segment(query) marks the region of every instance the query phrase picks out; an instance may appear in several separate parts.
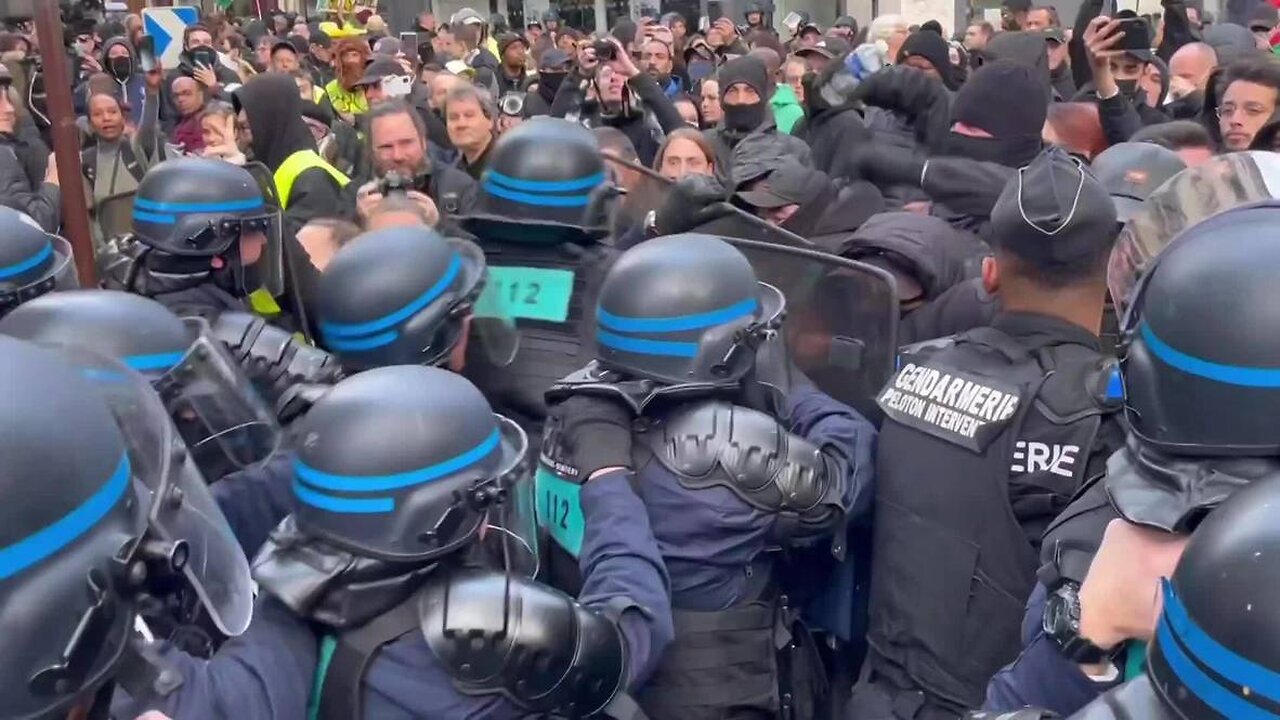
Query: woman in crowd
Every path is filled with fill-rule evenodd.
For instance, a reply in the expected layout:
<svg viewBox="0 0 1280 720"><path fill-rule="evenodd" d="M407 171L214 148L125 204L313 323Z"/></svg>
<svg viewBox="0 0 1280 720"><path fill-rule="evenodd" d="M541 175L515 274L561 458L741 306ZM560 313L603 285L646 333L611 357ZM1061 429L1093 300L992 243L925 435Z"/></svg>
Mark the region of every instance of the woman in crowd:
<svg viewBox="0 0 1280 720"><path fill-rule="evenodd" d="M669 133L657 153L653 168L668 179L675 181L690 174L715 175L714 150L700 131L694 128L682 128Z"/></svg>
<svg viewBox="0 0 1280 720"><path fill-rule="evenodd" d="M95 239L98 243L129 233L132 227L132 199L144 174L166 157L164 137L157 127L160 100L159 89L163 76L158 69L146 74L146 89L141 122L134 131L128 122L128 114L116 93L96 91L88 99L88 119L93 141L82 153L81 162ZM98 87L99 83L90 83L90 87Z"/></svg>
<svg viewBox="0 0 1280 720"><path fill-rule="evenodd" d="M209 102L202 113L200 123L204 144L203 156L223 160L238 165L245 164L246 158L239 146L238 136L236 128L236 114L234 108L228 103L220 101Z"/></svg>

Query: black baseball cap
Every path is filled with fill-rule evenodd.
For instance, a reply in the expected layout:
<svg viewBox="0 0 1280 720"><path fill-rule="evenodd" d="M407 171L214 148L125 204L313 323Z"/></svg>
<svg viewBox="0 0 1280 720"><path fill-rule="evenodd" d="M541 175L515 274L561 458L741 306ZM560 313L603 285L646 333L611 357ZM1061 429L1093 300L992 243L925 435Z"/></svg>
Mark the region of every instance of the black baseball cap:
<svg viewBox="0 0 1280 720"><path fill-rule="evenodd" d="M1066 41L1065 33L1063 29L1059 27L1047 27L1040 31L1047 42L1053 42L1059 44L1064 44Z"/></svg>
<svg viewBox="0 0 1280 720"><path fill-rule="evenodd" d="M1105 188L1082 162L1055 146L1042 152L1007 182L991 212L990 243L994 249L1006 251L1033 266L1043 267L1065 264L1096 256L1113 245L1117 232L1116 207Z"/></svg>
<svg viewBox="0 0 1280 720"><path fill-rule="evenodd" d="M372 85L380 82L386 77L407 75L403 66L396 60L383 57L379 57L366 65L364 76L355 84L359 86Z"/></svg>
<svg viewBox="0 0 1280 720"><path fill-rule="evenodd" d="M796 162L789 162L783 164L753 184L749 189L737 192L736 196L745 203L756 208L777 208L793 204L802 205L815 199L821 192L826 181L824 174Z"/></svg>
<svg viewBox="0 0 1280 720"><path fill-rule="evenodd" d="M833 59L841 56L847 53L852 49L849 43L840 37L827 36L813 46L801 48L796 51L794 55L801 56L812 54L820 55L829 59Z"/></svg>
<svg viewBox="0 0 1280 720"><path fill-rule="evenodd" d="M277 50L282 49L287 49L296 55L300 53L293 43L286 39L281 39L276 41L272 44L270 53L273 57Z"/></svg>
<svg viewBox="0 0 1280 720"><path fill-rule="evenodd" d="M332 44L330 36L325 32L317 27L310 30L309 37L309 44L313 44L323 48L329 48Z"/></svg>
<svg viewBox="0 0 1280 720"><path fill-rule="evenodd" d="M1126 142L1114 145L1097 156L1092 163L1092 169L1095 176L1111 196L1120 222L1126 222L1134 215L1155 189L1186 168L1186 164L1174 151L1154 144L1141 142Z"/></svg>

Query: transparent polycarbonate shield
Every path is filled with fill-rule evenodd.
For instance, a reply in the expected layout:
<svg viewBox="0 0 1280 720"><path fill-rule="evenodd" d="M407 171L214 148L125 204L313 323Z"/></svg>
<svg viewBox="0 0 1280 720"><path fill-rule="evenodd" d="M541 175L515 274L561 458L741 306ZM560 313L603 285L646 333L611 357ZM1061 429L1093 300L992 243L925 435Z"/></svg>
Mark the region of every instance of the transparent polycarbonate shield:
<svg viewBox="0 0 1280 720"><path fill-rule="evenodd" d="M1203 220L1236 207L1280 196L1280 156L1273 152L1253 151L1218 156L1201 165L1180 172L1152 193L1121 231L1108 265L1108 286L1119 317L1123 317L1131 301L1134 288L1156 255L1179 234Z"/></svg>
<svg viewBox="0 0 1280 720"><path fill-rule="evenodd" d="M227 521L220 510L160 398L146 378L118 362L72 348L61 347L56 350L74 361L111 409L126 441L133 477L148 496L149 535L172 548L181 572L220 632L230 637L245 631L251 618L254 592L248 562Z"/></svg>
<svg viewBox="0 0 1280 720"><path fill-rule="evenodd" d="M499 473L505 496L502 503L489 515L485 538L492 547L500 543L500 556L507 572L532 579L539 572L539 547L533 479L527 454L528 440L523 430L514 422L500 415L494 415L498 419L506 463Z"/></svg>

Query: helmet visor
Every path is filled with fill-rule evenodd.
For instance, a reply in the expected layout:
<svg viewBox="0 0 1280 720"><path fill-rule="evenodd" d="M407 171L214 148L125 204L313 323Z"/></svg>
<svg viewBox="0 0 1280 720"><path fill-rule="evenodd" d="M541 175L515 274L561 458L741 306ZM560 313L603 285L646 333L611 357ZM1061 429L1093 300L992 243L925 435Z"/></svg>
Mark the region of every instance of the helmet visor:
<svg viewBox="0 0 1280 720"><path fill-rule="evenodd" d="M72 247L66 239L58 236L50 236L51 246L53 261L48 271L38 278L25 283L19 287L11 287L5 290L0 290L0 317L27 301L56 290L68 290L80 288Z"/></svg>
<svg viewBox="0 0 1280 720"><path fill-rule="evenodd" d="M144 377L115 361L69 348L59 348L59 352L72 357L109 405L124 436L135 479L143 490L148 510L149 532L174 549L175 556L186 560L175 563L218 629L228 636L238 635L247 628L252 612L253 592L248 563L221 511L216 504L159 397Z"/></svg>
<svg viewBox="0 0 1280 720"><path fill-rule="evenodd" d="M239 366L212 335L206 322L198 318L186 318L185 322L195 338L188 350L156 383L156 387L200 468L211 481L215 481L227 473L254 466L268 459L279 446L281 433L274 416Z"/></svg>
<svg viewBox="0 0 1280 720"><path fill-rule="evenodd" d="M531 578L536 576L539 569L538 534L535 514L533 481L526 462L527 436L517 424L502 416L495 415L499 425L503 454L503 464L498 473L505 492L505 499L490 513L484 541L502 558L506 571L521 576Z"/></svg>

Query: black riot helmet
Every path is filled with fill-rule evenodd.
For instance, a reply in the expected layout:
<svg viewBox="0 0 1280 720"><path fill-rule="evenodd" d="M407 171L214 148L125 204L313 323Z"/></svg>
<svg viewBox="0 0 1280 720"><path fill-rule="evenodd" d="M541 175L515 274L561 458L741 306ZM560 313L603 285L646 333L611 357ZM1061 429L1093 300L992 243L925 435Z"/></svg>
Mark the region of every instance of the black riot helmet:
<svg viewBox="0 0 1280 720"><path fill-rule="evenodd" d="M1275 281L1271 269L1280 264L1280 246L1269 240L1280 226L1280 202L1269 201L1224 212L1190 228L1160 253L1131 296L1132 303L1122 327L1122 372L1127 420L1132 434L1144 444L1168 453L1204 456L1280 456L1280 436L1271 420L1280 416L1280 327L1280 305L1274 302Z"/></svg>
<svg viewBox="0 0 1280 720"><path fill-rule="evenodd" d="M130 459L113 415L79 370L52 350L9 338L0 338L0 372L7 383L0 399L0 494L0 623L5 629L0 648L0 718L65 717L70 706L110 680L132 634L136 607L120 557L122 550L141 537L147 523L131 481Z"/></svg>
<svg viewBox="0 0 1280 720"><path fill-rule="evenodd" d="M780 327L785 303L780 291L759 281L749 261L729 243L710 235L684 234L649 240L625 252L611 268L602 283L597 312L598 359L603 367L666 384L708 383L730 385L738 383L755 365L755 350Z"/></svg>
<svg viewBox="0 0 1280 720"><path fill-rule="evenodd" d="M527 445L524 433L512 422L494 413L481 392L460 375L436 368L404 365L372 369L345 379L316 402L296 426L300 444L295 462L296 525L300 531L358 555L393 562L431 562L470 544L487 518L492 522L506 497Z"/></svg>
<svg viewBox="0 0 1280 720"><path fill-rule="evenodd" d="M473 212L461 219L464 228L478 237L482 245L487 240L521 243L587 242L607 235L609 200L616 191L607 183L604 163L595 136L583 126L559 118L537 117L526 121L501 136L494 146L481 182L477 203Z"/></svg>
<svg viewBox="0 0 1280 720"><path fill-rule="evenodd" d="M58 289L69 289L78 286L71 248L67 240L45 233L37 222L22 212L6 207L0 207L0 317L28 300Z"/></svg>
<svg viewBox="0 0 1280 720"><path fill-rule="evenodd" d="M111 290L79 290L51 294L26 303L0 321L0 334L50 345L83 349L117 361L146 378L157 391L204 475L212 482L228 473L267 460L279 445L280 432L274 418L243 373L221 344L212 338L205 322L197 318L181 319L160 303L137 295Z"/></svg>
<svg viewBox="0 0 1280 720"><path fill-rule="evenodd" d="M243 297L262 286L278 296L282 291L278 212L267 205L260 185L249 171L224 161L200 158L180 158L163 162L149 170L140 182L134 199L133 222L136 240L148 250L144 265L148 270L167 275L209 277L230 294Z"/></svg>
<svg viewBox="0 0 1280 720"><path fill-rule="evenodd" d="M1280 616L1273 610L1280 583L1280 477L1253 484L1232 496L1197 528L1180 559L1172 579L1162 582L1163 609L1149 653L1147 671L1157 695L1176 717L1203 719L1275 718L1280 712L1280 645L1274 641L1280 634Z"/></svg>
<svg viewBox="0 0 1280 720"><path fill-rule="evenodd" d="M318 286L318 325L324 346L338 356L345 369L357 371L394 364L438 365L444 363L461 338L465 316L469 315L482 287L485 273L485 257L476 245L463 240L447 240L428 227L394 227L362 234L338 251L322 273Z"/></svg>

